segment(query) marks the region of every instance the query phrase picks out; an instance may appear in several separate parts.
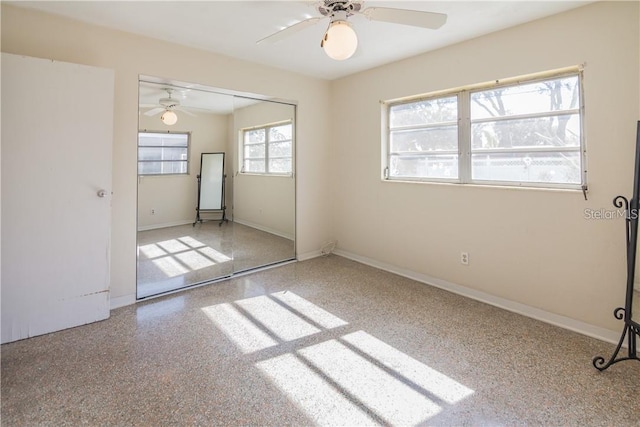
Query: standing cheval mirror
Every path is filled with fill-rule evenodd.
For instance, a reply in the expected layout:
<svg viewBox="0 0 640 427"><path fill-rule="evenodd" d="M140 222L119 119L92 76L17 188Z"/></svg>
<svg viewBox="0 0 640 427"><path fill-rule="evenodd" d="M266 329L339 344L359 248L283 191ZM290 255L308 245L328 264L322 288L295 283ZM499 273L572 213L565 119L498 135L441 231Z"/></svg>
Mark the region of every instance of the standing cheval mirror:
<svg viewBox="0 0 640 427"><path fill-rule="evenodd" d="M200 173L197 177L198 185L198 202L196 210L196 219L193 225L204 220L201 213L221 213L220 224L227 221L226 215L225 196L225 182L226 176L224 172L224 163L225 153L202 153Z"/></svg>
<svg viewBox="0 0 640 427"><path fill-rule="evenodd" d="M636 147L634 181L632 198L630 200L623 196L618 196L612 201L616 208L624 208L626 213L625 220L626 238L627 278L624 307L619 307L614 310L614 317L625 322L619 342L611 358L606 363L604 357L598 356L593 359L593 364L598 370L602 371L614 364L626 360L640 360L637 351L637 338L640 334L640 279L636 279L636 269L638 258L638 233L640 190L640 120L637 125ZM626 342L627 352L626 356L620 351Z"/></svg>

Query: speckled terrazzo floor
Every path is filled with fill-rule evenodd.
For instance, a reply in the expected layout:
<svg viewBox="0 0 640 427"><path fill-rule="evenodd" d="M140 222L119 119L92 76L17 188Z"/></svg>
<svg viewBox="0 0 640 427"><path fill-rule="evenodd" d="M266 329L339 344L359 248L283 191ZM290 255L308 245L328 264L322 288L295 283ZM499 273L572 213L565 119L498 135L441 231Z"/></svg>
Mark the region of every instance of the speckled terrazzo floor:
<svg viewBox="0 0 640 427"><path fill-rule="evenodd" d="M2 426L118 425L163 426L194 425L371 425L616 426L640 425L639 396L640 362L623 362L602 373L591 367L592 356L611 354L614 345L605 343L334 256L287 265L118 309L105 321L5 345L1 349Z"/></svg>

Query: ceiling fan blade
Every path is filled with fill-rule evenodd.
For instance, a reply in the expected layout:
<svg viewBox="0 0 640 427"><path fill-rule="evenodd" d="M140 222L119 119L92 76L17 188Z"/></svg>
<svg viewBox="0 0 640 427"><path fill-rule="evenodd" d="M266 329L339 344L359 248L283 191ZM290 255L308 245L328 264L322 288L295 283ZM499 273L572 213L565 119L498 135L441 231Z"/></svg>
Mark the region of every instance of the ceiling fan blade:
<svg viewBox="0 0 640 427"><path fill-rule="evenodd" d="M302 21L287 27L260 40L255 43L259 44L264 42L267 43L276 43L300 31L313 25L325 17L314 17Z"/></svg>
<svg viewBox="0 0 640 427"><path fill-rule="evenodd" d="M148 111L145 112L144 115L151 116L153 116L165 111L165 108L160 107L158 108L152 109Z"/></svg>
<svg viewBox="0 0 640 427"><path fill-rule="evenodd" d="M172 110L177 111L179 111L186 114L187 115L194 117L197 115L183 108L175 108Z"/></svg>
<svg viewBox="0 0 640 427"><path fill-rule="evenodd" d="M361 11L369 20L379 21L407 25L432 29L438 29L447 21L447 14L412 10L377 7L371 7Z"/></svg>

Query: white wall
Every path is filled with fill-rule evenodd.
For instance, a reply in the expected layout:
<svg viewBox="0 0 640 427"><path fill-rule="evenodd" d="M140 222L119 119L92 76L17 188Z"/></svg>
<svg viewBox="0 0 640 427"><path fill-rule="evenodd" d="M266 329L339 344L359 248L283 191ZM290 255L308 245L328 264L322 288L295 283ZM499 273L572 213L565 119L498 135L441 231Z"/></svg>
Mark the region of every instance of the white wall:
<svg viewBox="0 0 640 427"><path fill-rule="evenodd" d="M6 52L115 69L114 156L112 223L111 289L112 307L132 302L135 294L136 262L136 191L137 185L136 152L138 109L138 76L142 74L162 77L240 91L258 93L298 101L297 243L298 256L304 258L319 251L320 246L329 236L329 189L325 182L329 166L326 145L328 137L329 96L329 82L169 43L138 36L2 3L1 50Z"/></svg>
<svg viewBox="0 0 640 427"><path fill-rule="evenodd" d="M234 221L260 229L293 240L295 232L295 182L293 176L272 176L241 174L234 174L233 185L235 191L234 195L233 216ZM234 131L232 137L233 150L235 154L234 170L240 170L238 150L241 129L294 119L295 111L293 106L284 104L264 102L234 110Z"/></svg>
<svg viewBox="0 0 640 427"><path fill-rule="evenodd" d="M625 275L624 220L598 221L584 219L584 209L611 208L614 195L631 195L636 123L639 117L639 15L637 2L601 2L496 33L331 82L331 161L333 165L333 231L341 251L472 289L617 332L621 324L611 316L614 308L624 304ZM381 150L380 101L570 66L584 63L585 134L588 153L589 201L585 201L581 192L434 184L381 182ZM460 251L470 252L470 266L460 264Z"/></svg>
<svg viewBox="0 0 640 427"><path fill-rule="evenodd" d="M140 130L165 132L169 130L173 132L191 132L189 154L190 158L188 175L142 176L138 180L138 229L141 230L189 223L195 220L197 201L197 176L200 171L201 152L224 152L227 148L227 115L219 115L200 112L194 117L178 112L179 119L175 125L167 126L159 119L160 115L150 117L140 113ZM151 214L152 208L156 214Z"/></svg>

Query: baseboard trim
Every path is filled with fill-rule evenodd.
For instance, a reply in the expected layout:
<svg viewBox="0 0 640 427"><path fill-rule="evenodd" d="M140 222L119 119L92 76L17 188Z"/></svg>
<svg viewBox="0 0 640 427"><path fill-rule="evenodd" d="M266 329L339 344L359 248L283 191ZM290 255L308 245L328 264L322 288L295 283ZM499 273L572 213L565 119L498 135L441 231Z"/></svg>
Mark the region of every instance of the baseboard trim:
<svg viewBox="0 0 640 427"><path fill-rule="evenodd" d="M259 224L255 223L236 218L234 217L233 222L263 231L289 240L293 240L293 236L284 233L277 230L266 227Z"/></svg>
<svg viewBox="0 0 640 427"><path fill-rule="evenodd" d="M613 331L577 320L523 304L450 282L389 264L340 249L336 249L333 253L348 259L386 271L432 286L500 308L575 332L607 342L617 344L621 333Z"/></svg>
<svg viewBox="0 0 640 427"><path fill-rule="evenodd" d="M147 226L142 226L138 227L138 231L146 231L163 228L185 225L189 224L193 224L193 220L183 220L179 221L175 221L166 223L149 225Z"/></svg>
<svg viewBox="0 0 640 427"><path fill-rule="evenodd" d="M110 310L112 310L137 303L136 302L136 295L134 294L128 294L130 295L126 295L118 297L113 298L115 297L110 298Z"/></svg>
<svg viewBox="0 0 640 427"><path fill-rule="evenodd" d="M314 250L316 251L312 251L301 254L298 254L297 259L299 261L304 261L315 258L321 256L322 256L322 254L321 250Z"/></svg>

